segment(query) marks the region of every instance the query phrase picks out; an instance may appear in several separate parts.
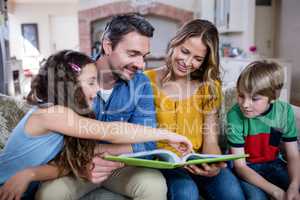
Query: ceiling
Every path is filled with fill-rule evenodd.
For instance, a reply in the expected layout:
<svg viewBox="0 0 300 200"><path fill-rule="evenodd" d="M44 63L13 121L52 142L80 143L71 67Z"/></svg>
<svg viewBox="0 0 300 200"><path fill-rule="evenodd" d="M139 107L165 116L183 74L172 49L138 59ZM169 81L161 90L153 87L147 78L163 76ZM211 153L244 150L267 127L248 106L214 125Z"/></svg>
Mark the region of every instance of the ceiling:
<svg viewBox="0 0 300 200"><path fill-rule="evenodd" d="M10 0L10 2L17 3L76 3L80 1L78 0Z"/></svg>

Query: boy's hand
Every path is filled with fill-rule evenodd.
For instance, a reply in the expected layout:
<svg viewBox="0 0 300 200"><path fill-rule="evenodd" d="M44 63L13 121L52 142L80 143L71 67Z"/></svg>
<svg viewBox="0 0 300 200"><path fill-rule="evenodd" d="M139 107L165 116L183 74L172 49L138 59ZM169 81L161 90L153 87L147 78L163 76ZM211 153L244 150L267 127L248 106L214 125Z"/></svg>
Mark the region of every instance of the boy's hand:
<svg viewBox="0 0 300 200"><path fill-rule="evenodd" d="M290 185L286 193L286 199L289 200L300 200L299 188L296 186Z"/></svg>
<svg viewBox="0 0 300 200"><path fill-rule="evenodd" d="M217 162L219 163L208 164L192 165L188 165L183 168L187 169L190 172L196 175L204 176L208 177L212 177L217 175L220 171L221 168L225 168L227 166L225 162Z"/></svg>
<svg viewBox="0 0 300 200"><path fill-rule="evenodd" d="M115 170L124 166L124 164L117 162L109 161L105 160L101 157L99 156L97 156L93 158L89 173L88 179L93 183L100 183L104 181L112 174L113 170Z"/></svg>
<svg viewBox="0 0 300 200"><path fill-rule="evenodd" d="M284 200L285 198L285 194L284 190L283 190L280 188L276 186L276 188L274 189L270 195L271 195L271 199L278 200Z"/></svg>
<svg viewBox="0 0 300 200"><path fill-rule="evenodd" d="M24 170L17 173L5 182L5 184L1 187L0 188L0 200L7 200L5 199L12 200L20 200L23 194L27 189L31 181L31 180L29 172L30 171Z"/></svg>

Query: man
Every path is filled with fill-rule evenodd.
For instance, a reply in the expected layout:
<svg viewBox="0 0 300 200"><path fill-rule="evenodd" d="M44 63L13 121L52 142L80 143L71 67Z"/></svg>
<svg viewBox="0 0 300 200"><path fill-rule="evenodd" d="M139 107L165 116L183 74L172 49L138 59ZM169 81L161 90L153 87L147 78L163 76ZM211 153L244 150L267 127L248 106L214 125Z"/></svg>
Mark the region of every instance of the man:
<svg viewBox="0 0 300 200"><path fill-rule="evenodd" d="M146 76L141 72L145 66L144 57L149 54L150 44L150 39L153 35L154 28L141 16L134 14L126 14L113 17L106 27L102 39L102 55L98 58L97 62L100 90L94 104L94 110L96 114L96 119L104 121L125 121L138 124L156 127L155 110L152 97L152 91L150 83ZM106 188L112 191L129 197L135 199L166 199L167 187L164 178L158 170L144 168L126 167L119 163L103 160L100 155L93 159L92 168L89 174L91 182L96 183L101 183ZM43 184L37 195L38 199L59 199L76 199L100 186L96 184L86 183L68 177L64 177L54 181ZM142 144L125 145L107 144L102 144L95 150L97 154L117 154L135 152L154 149L156 146L154 142L149 142ZM97 191L90 193L89 198L96 198Z"/></svg>

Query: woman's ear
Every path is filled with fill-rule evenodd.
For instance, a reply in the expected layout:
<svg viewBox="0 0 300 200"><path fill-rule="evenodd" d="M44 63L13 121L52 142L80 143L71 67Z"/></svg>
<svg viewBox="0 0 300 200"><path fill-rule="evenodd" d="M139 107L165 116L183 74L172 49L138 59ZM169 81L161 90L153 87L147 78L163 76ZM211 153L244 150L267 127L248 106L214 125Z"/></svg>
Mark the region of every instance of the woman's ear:
<svg viewBox="0 0 300 200"><path fill-rule="evenodd" d="M109 55L111 54L112 50L112 44L110 40L106 38L104 38L102 42L102 46L104 51L104 55L110 56Z"/></svg>

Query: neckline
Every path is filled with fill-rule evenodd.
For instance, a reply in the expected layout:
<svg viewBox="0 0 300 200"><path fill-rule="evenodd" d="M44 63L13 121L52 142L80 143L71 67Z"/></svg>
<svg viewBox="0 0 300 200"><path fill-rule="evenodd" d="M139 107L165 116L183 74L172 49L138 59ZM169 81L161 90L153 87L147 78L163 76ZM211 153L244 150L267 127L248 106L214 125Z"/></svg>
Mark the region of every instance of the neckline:
<svg viewBox="0 0 300 200"><path fill-rule="evenodd" d="M176 102L180 102L180 101L182 102L187 101L195 97L200 90L201 86L201 85L194 90L192 95L181 99L175 99L166 94L161 88L160 89L157 83L158 79L157 81L157 71L153 70L154 74L154 79L155 91L156 89L158 94L159 93L163 96L165 96L169 100L176 103Z"/></svg>

